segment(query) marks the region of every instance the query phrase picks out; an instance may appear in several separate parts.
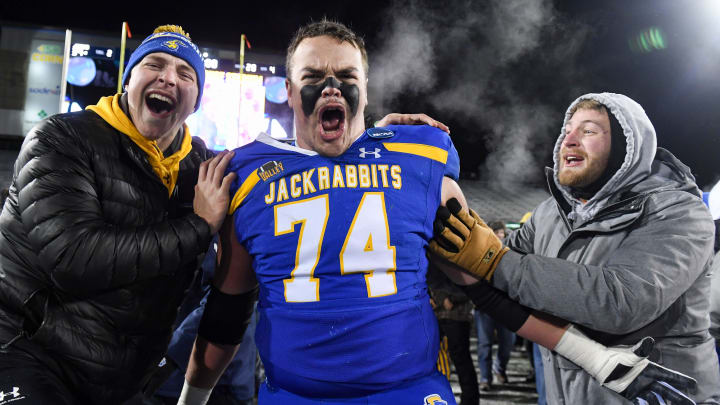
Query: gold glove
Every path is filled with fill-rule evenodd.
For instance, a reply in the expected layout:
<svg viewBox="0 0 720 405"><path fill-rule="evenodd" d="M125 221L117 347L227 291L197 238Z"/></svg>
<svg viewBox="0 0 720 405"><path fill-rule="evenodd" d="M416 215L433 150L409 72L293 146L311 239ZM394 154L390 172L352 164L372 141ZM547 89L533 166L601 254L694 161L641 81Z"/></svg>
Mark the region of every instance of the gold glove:
<svg viewBox="0 0 720 405"><path fill-rule="evenodd" d="M501 241L485 223L472 209L465 211L456 199L452 198L446 202L447 207L439 207L434 224L434 236L428 247L431 252L457 265L475 277L490 280L500 259L510 249L503 246Z"/></svg>

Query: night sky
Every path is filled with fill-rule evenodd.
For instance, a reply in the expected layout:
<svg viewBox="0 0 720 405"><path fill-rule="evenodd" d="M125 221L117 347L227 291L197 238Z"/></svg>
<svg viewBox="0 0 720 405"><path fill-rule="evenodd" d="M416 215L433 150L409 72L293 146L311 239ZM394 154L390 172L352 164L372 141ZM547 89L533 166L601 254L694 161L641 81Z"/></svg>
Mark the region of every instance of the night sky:
<svg viewBox="0 0 720 405"><path fill-rule="evenodd" d="M588 92L608 91L626 94L643 105L657 131L659 146L669 149L692 169L699 186L707 191L720 177L720 79L720 2L711 0L605 1L601 2L518 0L459 1L406 0L390 2L369 1L239 2L232 6L199 2L194 7L166 2L146 2L98 3L92 10L46 3L40 13L34 3L2 2L0 13L1 20L75 29L119 33L122 20L128 21L135 37L146 37L157 24L178 23L189 31L195 42L237 48L241 33L247 35L254 49L283 53L289 39L299 25L327 16L345 23L365 37L370 57L371 102L374 94L381 94L371 112L425 112L449 124L463 162L464 173L489 180L541 182L540 168L551 162L552 145L560 131L564 110L575 97ZM402 87L391 89L387 67L408 73ZM404 64L396 61L397 49L409 52ZM419 43L416 54L406 50Z"/></svg>

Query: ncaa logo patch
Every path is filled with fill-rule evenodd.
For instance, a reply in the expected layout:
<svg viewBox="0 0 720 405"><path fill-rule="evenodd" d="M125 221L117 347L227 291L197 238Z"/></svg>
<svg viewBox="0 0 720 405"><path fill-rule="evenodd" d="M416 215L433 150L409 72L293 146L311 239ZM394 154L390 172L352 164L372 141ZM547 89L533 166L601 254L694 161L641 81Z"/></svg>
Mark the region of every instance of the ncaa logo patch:
<svg viewBox="0 0 720 405"><path fill-rule="evenodd" d="M390 138L394 136L395 134L393 131L386 128L380 127L376 127L378 128L371 128L367 129L367 133L369 137L376 139L381 139Z"/></svg>
<svg viewBox="0 0 720 405"><path fill-rule="evenodd" d="M433 394L426 396L424 399L424 404L422 405L448 405L447 401L443 400L438 394Z"/></svg>

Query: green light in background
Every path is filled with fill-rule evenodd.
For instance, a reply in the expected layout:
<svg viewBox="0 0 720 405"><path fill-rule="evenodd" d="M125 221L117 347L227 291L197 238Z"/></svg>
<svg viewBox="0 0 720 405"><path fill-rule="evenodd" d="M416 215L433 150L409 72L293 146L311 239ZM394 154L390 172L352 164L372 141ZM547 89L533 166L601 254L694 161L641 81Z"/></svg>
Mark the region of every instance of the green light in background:
<svg viewBox="0 0 720 405"><path fill-rule="evenodd" d="M662 34L658 28L651 28L649 32L652 40L652 42L656 49L665 49L665 42L663 38Z"/></svg>
<svg viewBox="0 0 720 405"><path fill-rule="evenodd" d="M642 51L647 52L651 51L650 45L646 39L646 32L645 34L644 32L640 34L639 39Z"/></svg>
<svg viewBox="0 0 720 405"><path fill-rule="evenodd" d="M628 40L630 49L634 52L646 53L658 50L662 50L667 48L665 37L660 28L656 27L651 27L640 32Z"/></svg>

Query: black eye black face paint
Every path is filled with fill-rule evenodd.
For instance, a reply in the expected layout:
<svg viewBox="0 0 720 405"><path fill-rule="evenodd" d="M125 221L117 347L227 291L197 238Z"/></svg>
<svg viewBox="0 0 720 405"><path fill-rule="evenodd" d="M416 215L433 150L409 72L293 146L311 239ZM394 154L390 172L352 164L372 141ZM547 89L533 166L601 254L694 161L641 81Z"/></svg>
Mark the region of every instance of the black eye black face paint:
<svg viewBox="0 0 720 405"><path fill-rule="evenodd" d="M359 89L356 85L343 83L332 77L328 77L324 82L316 85L306 85L302 87L300 91L302 103L303 111L306 116L310 116L314 110L317 100L321 97L323 89L327 87L339 89L342 95L347 102L351 110L351 115L354 116L357 112L359 101Z"/></svg>

